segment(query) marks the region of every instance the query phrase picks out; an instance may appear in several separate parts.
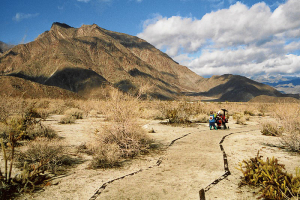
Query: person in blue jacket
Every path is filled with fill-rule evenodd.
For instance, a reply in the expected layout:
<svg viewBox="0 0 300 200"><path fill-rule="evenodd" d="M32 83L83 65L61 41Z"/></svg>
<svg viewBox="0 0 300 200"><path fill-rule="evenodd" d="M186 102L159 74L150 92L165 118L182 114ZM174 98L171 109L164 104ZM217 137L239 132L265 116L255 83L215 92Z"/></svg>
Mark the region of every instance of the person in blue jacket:
<svg viewBox="0 0 300 200"><path fill-rule="evenodd" d="M212 113L214 112L212 111L211 110L209 118L209 122L210 130L214 129L217 130L217 128L215 124L216 122L216 114Z"/></svg>

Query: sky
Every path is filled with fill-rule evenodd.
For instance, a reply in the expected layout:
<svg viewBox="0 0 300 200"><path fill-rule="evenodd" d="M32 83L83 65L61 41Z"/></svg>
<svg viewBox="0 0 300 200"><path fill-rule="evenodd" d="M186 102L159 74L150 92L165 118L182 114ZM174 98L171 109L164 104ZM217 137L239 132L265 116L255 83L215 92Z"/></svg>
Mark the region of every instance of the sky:
<svg viewBox="0 0 300 200"><path fill-rule="evenodd" d="M50 29L53 22L61 22L77 28L83 25L96 24L101 27L113 31L120 32L140 37L167 54L180 64L186 66L199 75L209 77L213 75L232 74L241 75L262 81L272 79L279 79L283 77L300 77L300 0L198 0L54 0L50 1L36 0L1 0L0 7L0 41L10 44L19 44L31 42L40 34Z"/></svg>

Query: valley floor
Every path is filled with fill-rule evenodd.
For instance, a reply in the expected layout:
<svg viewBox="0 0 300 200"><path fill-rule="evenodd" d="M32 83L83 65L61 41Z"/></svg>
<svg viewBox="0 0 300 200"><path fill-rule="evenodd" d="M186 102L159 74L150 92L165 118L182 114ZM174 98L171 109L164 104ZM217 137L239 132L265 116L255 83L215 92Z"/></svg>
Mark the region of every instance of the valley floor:
<svg viewBox="0 0 300 200"><path fill-rule="evenodd" d="M62 138L70 154L80 158L81 162L69 171L67 175L56 178L52 181L52 185L45 187L43 191L18 197L20 199L112 199L199 199L199 191L208 187L212 182L220 177L225 173L223 155L219 144L223 137L226 136L222 144L228 160L230 175L212 187L205 193L206 199L255 199L254 190L248 187L238 187L242 173L237 168L239 163L256 155L259 150L264 159L272 157L278 158L279 162L285 165L288 172L293 173L300 162L300 157L276 147L280 143L278 138L274 137L262 136L258 122L261 118L257 116L251 117L247 125L234 124L232 119L229 120L230 130L209 130L208 124L197 124L192 127L162 125L159 120L142 120L143 127L149 130L153 129L156 133L148 133L159 143L165 145L165 149L156 153L141 156L131 161L125 161L123 168L90 170L88 165L92 158L86 154L78 153L78 147L95 139L95 130L106 122L100 117L91 117L80 120L76 120L75 124L59 124L60 115L54 115L46 120L45 124L50 125ZM158 165L157 161L162 161ZM101 189L103 185L107 187Z"/></svg>

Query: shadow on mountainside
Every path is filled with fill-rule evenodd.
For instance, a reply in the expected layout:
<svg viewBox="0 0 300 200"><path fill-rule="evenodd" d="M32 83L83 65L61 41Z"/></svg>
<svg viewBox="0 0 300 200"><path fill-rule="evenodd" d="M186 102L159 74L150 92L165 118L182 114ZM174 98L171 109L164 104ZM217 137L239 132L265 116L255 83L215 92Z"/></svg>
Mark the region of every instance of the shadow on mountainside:
<svg viewBox="0 0 300 200"><path fill-rule="evenodd" d="M94 88L102 86L108 84L108 81L103 77L95 72L91 70L79 68L66 68L61 70L54 73L51 77L46 80L44 84L46 85L55 86L72 91L77 93L81 91L83 91L90 88Z"/></svg>

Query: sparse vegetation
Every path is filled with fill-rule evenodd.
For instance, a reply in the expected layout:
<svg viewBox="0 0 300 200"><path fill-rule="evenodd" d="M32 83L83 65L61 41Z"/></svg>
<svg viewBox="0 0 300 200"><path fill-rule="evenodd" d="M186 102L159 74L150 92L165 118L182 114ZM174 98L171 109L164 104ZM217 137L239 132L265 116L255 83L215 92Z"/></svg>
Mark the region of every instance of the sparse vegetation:
<svg viewBox="0 0 300 200"><path fill-rule="evenodd" d="M236 120L236 124L246 125L247 117L243 114L239 113L235 113L233 116L234 117L232 118Z"/></svg>
<svg viewBox="0 0 300 200"><path fill-rule="evenodd" d="M76 119L74 116L68 115L67 116L63 116L60 120L59 123L64 124L70 124L75 123Z"/></svg>
<svg viewBox="0 0 300 200"><path fill-rule="evenodd" d="M37 139L26 144L20 151L17 156L17 167L21 168L26 165L31 166L39 167L40 173L46 171L50 172L54 174L61 173L59 172L64 171L64 167L68 166L72 164L72 160L69 156L65 154L63 145L58 141L54 140L50 140L46 138L37 138Z"/></svg>
<svg viewBox="0 0 300 200"><path fill-rule="evenodd" d="M300 193L300 168L296 169L296 174L295 178L292 174L287 173L283 164L279 164L279 161L275 158L267 158L266 161L262 160L262 156L260 156L258 152L256 157L245 160L241 163L239 169L243 174L242 179L239 186L246 185L250 185L256 187L260 187L259 193L261 194L260 198L269 199L288 199L294 197L294 198L299 197Z"/></svg>
<svg viewBox="0 0 300 200"><path fill-rule="evenodd" d="M261 124L261 132L263 135L270 136L282 136L283 131L284 131L283 127L277 127L277 125L278 124L269 122L265 122Z"/></svg>
<svg viewBox="0 0 300 200"><path fill-rule="evenodd" d="M125 95L121 93L115 93L111 96L114 98L110 102L110 104L107 108L106 115L110 121L110 125L105 126L102 131L98 132L99 136L98 144L93 147L94 157L91 167L95 168L100 167L102 168L119 166L120 159L136 157L134 156L145 153L149 152L149 145L151 141L147 135L145 130L137 123L138 109L137 105L139 100Z"/></svg>
<svg viewBox="0 0 300 200"><path fill-rule="evenodd" d="M50 173L58 174L65 173L69 166L77 162L66 153L64 145L56 139L58 134L49 126L44 126L44 120L51 115L63 115L59 123L72 123L84 117L98 117L101 121L102 127L95 131L97 138L91 143L86 143L78 147L79 154L89 154L92 158L89 162L89 168L110 168L122 166L125 160L150 152L152 147L160 146L148 137L160 131L156 129L143 130L139 118L150 120L167 120L170 124L208 123L209 110L216 112L222 108L229 110L229 114L239 124L246 124L249 119L252 123L252 118L275 118L279 123L262 124L261 130L264 135L274 135L279 137L283 147L290 151L300 152L299 117L298 113L299 105L295 104L230 103L212 103L177 101L145 101L114 91L107 100L73 100L65 102L60 100L32 100L28 99L17 102L13 100L7 101L0 99L1 120L0 127L0 135L3 140L7 161L1 166L7 166L5 176L5 167L0 171L5 178L2 183L7 195L10 191L31 192L44 185L44 180L48 179ZM12 147L9 142L13 139L14 155L12 159ZM8 179L11 162L12 161L12 170L9 183ZM268 165L276 162L269 158ZM269 193L261 190L261 195ZM14 131L13 138L9 135ZM18 184L13 186L12 181ZM20 171L16 177L16 171ZM59 116L54 119L59 119Z"/></svg>

